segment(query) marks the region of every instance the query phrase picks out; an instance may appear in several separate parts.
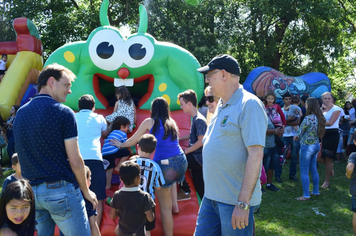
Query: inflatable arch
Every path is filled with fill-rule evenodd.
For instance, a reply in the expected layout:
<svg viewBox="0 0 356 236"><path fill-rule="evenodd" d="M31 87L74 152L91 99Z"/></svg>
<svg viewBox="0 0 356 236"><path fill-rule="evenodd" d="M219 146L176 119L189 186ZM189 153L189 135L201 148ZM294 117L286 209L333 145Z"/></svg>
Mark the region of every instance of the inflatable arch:
<svg viewBox="0 0 356 236"><path fill-rule="evenodd" d="M37 91L36 89L37 79L40 71L43 67L43 60L42 56L43 48L36 26L27 18L16 18L13 23L13 26L17 35L16 41L6 42L0 42L0 55L4 54L8 54L8 60L6 65L7 71L0 85L0 112L5 121L10 114L11 107L14 105L21 105L28 101Z"/></svg>
<svg viewBox="0 0 356 236"><path fill-rule="evenodd" d="M320 98L323 93L331 91L331 86L329 78L325 74L317 72L309 73L298 77L294 77L285 75L278 71L272 68L268 67L258 67L250 72L243 84L244 88L248 91L261 97L264 97L269 90L273 90L275 92L277 99L277 103L280 103L284 94L288 92L293 95L301 96L306 95L313 97Z"/></svg>

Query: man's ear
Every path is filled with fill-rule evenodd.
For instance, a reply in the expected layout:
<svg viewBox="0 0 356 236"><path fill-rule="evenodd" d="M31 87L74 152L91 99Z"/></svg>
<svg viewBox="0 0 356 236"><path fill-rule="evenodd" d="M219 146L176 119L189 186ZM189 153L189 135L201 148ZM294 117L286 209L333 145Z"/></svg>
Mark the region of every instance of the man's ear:
<svg viewBox="0 0 356 236"><path fill-rule="evenodd" d="M47 80L47 86L50 86L48 87L53 88L54 84L55 80L54 82L55 78L52 76L48 78L50 79Z"/></svg>

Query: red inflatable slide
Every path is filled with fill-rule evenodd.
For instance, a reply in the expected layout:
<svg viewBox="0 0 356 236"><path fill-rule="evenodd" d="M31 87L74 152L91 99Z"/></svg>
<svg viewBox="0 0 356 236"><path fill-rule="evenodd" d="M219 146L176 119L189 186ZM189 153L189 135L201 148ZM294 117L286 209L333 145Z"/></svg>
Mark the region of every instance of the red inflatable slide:
<svg viewBox="0 0 356 236"><path fill-rule="evenodd" d="M189 184L191 188L191 199L189 200L178 202L180 212L177 214L173 214L174 226L174 236L189 236L193 235L194 231L199 208L199 204L198 200L192 180L191 176L188 170L185 175L186 179ZM101 234L103 236L112 236L115 228L118 223L118 219L112 220L109 216L110 206L106 203L104 203L104 207L103 218L100 228ZM181 110L171 112L171 116L176 122L179 128L180 136L188 134L190 133L191 120L189 115L185 114ZM160 210L157 198L156 199L156 227L151 233L152 236L164 236L162 228L161 221ZM135 132L144 119L150 116L150 111L137 109L137 127L133 130L132 134ZM108 197L112 197L115 191L118 190L118 185L113 185L112 189L106 191ZM106 110L97 110L96 112L101 114L105 116L111 114L112 110L108 109ZM179 144L185 149L188 145L188 141L184 141ZM58 228L56 227L55 235L59 235Z"/></svg>

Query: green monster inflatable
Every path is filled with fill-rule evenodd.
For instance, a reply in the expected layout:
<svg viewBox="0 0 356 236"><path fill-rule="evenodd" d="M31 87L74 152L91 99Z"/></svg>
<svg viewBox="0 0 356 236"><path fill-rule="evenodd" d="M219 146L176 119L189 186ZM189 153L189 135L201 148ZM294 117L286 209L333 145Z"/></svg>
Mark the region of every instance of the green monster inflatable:
<svg viewBox="0 0 356 236"><path fill-rule="evenodd" d="M133 97L139 99L138 105L139 109L150 110L151 102L157 97L163 97L168 101L171 110L180 110L180 105L176 95L187 89L192 89L197 93L198 99L202 96L204 87L204 77L196 71L200 66L195 57L185 49L170 43L156 41L151 35L147 34L147 12L142 4L139 9L140 15L140 20L138 32L124 39L117 28L110 26L107 14L109 4L107 0L103 0L100 10L100 21L102 26L95 29L89 36L87 40L67 44L57 49L48 59L45 65L57 63L69 68L77 77L72 86L72 94L68 95L66 105L77 111L78 99L84 94L92 94L96 101L96 109L106 109L114 104L108 102L114 99L115 87L123 85L128 87Z"/></svg>

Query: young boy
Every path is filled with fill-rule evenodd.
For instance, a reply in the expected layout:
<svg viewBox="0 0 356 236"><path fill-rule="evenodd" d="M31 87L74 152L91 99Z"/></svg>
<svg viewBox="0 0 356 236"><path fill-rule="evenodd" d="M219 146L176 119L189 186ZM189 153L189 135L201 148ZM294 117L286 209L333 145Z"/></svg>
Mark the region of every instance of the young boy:
<svg viewBox="0 0 356 236"><path fill-rule="evenodd" d="M184 113L188 113L192 118L192 124L190 134L185 136L180 137L180 140L185 140L189 139L189 147L183 151L187 157L188 165L188 169L191 169L192 177L195 188L197 192L202 199L204 195L204 185L202 169L202 145L203 147L202 141L206 131L207 127L206 120L204 116L198 112L197 105L197 96L194 91L189 89L177 95L180 102L182 111L183 110ZM187 182L184 180L180 187L177 198L179 202L181 200L186 200L190 199L190 188Z"/></svg>
<svg viewBox="0 0 356 236"><path fill-rule="evenodd" d="M296 117L302 117L303 115L301 108L299 106L300 102L300 98L296 96L293 96L292 99L292 104L289 109L291 110L292 114L289 121L294 121L298 118ZM299 125L296 125L292 127L297 131L299 131Z"/></svg>
<svg viewBox="0 0 356 236"><path fill-rule="evenodd" d="M128 235L145 236L145 228L146 220L152 222L155 217L152 209L155 205L154 201L148 193L141 190L139 186L141 182L140 169L139 165L132 161L125 161L120 168L120 178L126 186L115 192L112 200L110 204L111 207L110 212L110 218L114 219L119 216L119 227L118 234L119 236Z"/></svg>
<svg viewBox="0 0 356 236"><path fill-rule="evenodd" d="M155 194L154 196L155 190L159 190L161 186L165 184L164 176L160 167L157 163L150 159L150 155L155 151L157 140L152 134L144 134L138 141L138 151L139 157L135 158L135 157L129 158L131 159L140 166L141 170L141 180L140 187L142 191L147 192L151 195L154 202L155 200ZM151 222L146 221L146 236L151 236L150 231L155 228L155 219ZM152 207L153 213L155 213L155 207Z"/></svg>
<svg viewBox="0 0 356 236"><path fill-rule="evenodd" d="M0 61L0 82L1 82L4 76L6 71L7 55L8 54L2 54L2 59Z"/></svg>
<svg viewBox="0 0 356 236"><path fill-rule="evenodd" d="M91 202L84 198L86 210L88 218L91 231L91 236L101 236L101 235L97 222L95 218L97 214L97 211L93 209L93 206ZM85 166L85 174L88 187L90 187L91 183L91 172L88 166ZM62 236L64 235L60 230L60 236Z"/></svg>
<svg viewBox="0 0 356 236"><path fill-rule="evenodd" d="M15 171L15 173L7 177L4 181L2 189L5 190L6 186L15 181L15 180L22 179L21 171L21 167L19 162L17 153L14 153L11 158L12 167Z"/></svg>
<svg viewBox="0 0 356 236"><path fill-rule="evenodd" d="M127 160L131 154L128 149L121 149L115 146L110 144L110 139L116 139L122 143L127 140L127 133L130 126L130 122L128 118L121 116L115 117L112 127L112 131L109 135L105 140L103 145L102 152L103 159L108 160L110 164L107 168L106 175L106 189L110 189L111 187L112 174L115 166L115 158L120 158L117 168L119 169L122 163Z"/></svg>
<svg viewBox="0 0 356 236"><path fill-rule="evenodd" d="M93 207L92 203L84 198L85 202L86 211L87 213L91 231L91 235L94 236L99 236L101 235L100 232L97 222L95 218L97 214L96 210L93 209ZM86 179L88 187L90 187L91 183L91 172L88 166L85 166L85 171Z"/></svg>

